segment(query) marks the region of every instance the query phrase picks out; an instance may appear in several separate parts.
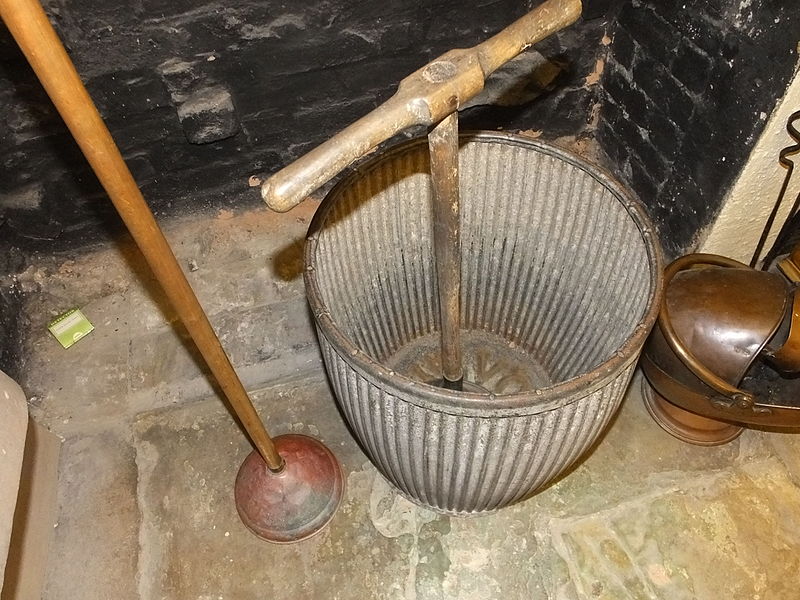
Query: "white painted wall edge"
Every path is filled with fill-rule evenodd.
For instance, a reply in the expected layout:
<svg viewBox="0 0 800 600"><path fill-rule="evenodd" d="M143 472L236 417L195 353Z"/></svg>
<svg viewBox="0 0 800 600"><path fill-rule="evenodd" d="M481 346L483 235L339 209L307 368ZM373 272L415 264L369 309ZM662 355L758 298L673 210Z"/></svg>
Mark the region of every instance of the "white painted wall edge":
<svg viewBox="0 0 800 600"><path fill-rule="evenodd" d="M797 69L783 98L776 106L744 167L724 201L717 218L707 229L707 233L698 251L719 254L748 263L775 202L787 171L778 162L780 150L794 142L786 130L787 121L792 112L800 109L800 73ZM800 164L798 164L762 255L770 248L800 189Z"/></svg>

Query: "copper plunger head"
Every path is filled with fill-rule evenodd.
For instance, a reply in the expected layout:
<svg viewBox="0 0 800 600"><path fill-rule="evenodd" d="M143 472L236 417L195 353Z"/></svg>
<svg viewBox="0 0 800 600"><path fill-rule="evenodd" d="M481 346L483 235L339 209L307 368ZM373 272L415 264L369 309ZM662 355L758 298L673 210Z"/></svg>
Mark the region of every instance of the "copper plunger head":
<svg viewBox="0 0 800 600"><path fill-rule="evenodd" d="M343 474L338 461L329 449L316 439L304 435L288 434L274 438L275 447L284 461L284 467L278 472L271 471L258 451L251 452L241 466L237 476L234 490L236 507L242 521L255 535L264 540L280 544L296 542L309 538L320 532L332 519L340 503L344 488Z"/></svg>

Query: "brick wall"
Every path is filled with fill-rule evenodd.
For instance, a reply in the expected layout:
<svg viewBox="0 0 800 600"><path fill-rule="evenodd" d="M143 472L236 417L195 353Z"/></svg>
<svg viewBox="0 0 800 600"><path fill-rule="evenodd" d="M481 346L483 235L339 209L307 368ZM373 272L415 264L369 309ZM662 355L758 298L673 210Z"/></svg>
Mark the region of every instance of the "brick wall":
<svg viewBox="0 0 800 600"><path fill-rule="evenodd" d="M660 231L663 244L671 258L690 249L703 227L711 222L776 103L786 89L796 63L800 12L788 3L771 0L700 0L693 2L644 2L639 0L624 2L608 30L612 40L602 81L603 93L597 136L616 169L645 202Z"/></svg>
<svg viewBox="0 0 800 600"><path fill-rule="evenodd" d="M146 197L160 217L223 206L255 206L260 198L246 184L249 174L272 171L301 155L387 98L398 80L445 50L478 42L526 12L531 7L523 0L393 0L385 3L354 0L247 1L232 3L179 0L48 0L47 9ZM6 239L14 238L19 245L48 251L106 239L121 227L96 181L5 30L0 27L0 95L6 125L0 131L0 223ZM564 66L564 74L537 103L538 111L526 106L492 112L473 110L472 123L494 127L537 126L563 113L553 130L563 134L582 127L588 98L580 89L580 73L593 64L602 30L603 2L596 1L595 18L576 31L591 31L576 44L574 31L570 40L551 39L541 49Z"/></svg>

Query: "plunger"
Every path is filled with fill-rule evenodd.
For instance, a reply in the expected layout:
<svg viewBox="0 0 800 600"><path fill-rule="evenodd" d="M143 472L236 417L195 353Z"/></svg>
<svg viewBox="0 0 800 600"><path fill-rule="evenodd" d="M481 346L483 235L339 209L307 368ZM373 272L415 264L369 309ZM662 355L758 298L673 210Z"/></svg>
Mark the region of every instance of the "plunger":
<svg viewBox="0 0 800 600"><path fill-rule="evenodd" d="M286 435L271 439L199 302L143 197L102 119L38 0L0 0L0 14L94 171L189 333L256 449L244 460L237 477L235 487L236 506L245 525L258 536L270 542L284 543L302 540L320 531L333 517L343 494L343 473L334 455L319 441L308 436Z"/></svg>

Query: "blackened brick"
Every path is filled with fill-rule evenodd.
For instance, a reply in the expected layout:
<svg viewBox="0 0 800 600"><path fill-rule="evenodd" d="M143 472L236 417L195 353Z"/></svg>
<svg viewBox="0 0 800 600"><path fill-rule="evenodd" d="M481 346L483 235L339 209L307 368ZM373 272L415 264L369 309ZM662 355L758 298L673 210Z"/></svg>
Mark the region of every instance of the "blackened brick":
<svg viewBox="0 0 800 600"><path fill-rule="evenodd" d="M651 143L664 157L668 161L673 160L677 155L681 147L685 133L677 127L670 119L659 111L655 110L650 110L644 115L644 119L640 125L648 134Z"/></svg>
<svg viewBox="0 0 800 600"><path fill-rule="evenodd" d="M689 175L706 198L713 198L717 205L724 197L728 184L732 181L734 174L733 165L730 158L724 155L727 149L722 148L714 141L713 132L704 140L698 139L685 143L682 155L676 162L676 169ZM692 123L697 130L703 131L702 123ZM692 138L700 138L704 134L700 133Z"/></svg>
<svg viewBox="0 0 800 600"><path fill-rule="evenodd" d="M664 66L648 58L643 53L639 53L633 66L633 78L636 83L647 95L655 106L665 114L680 127L688 125L694 111L694 102L686 90L670 73Z"/></svg>
<svg viewBox="0 0 800 600"><path fill-rule="evenodd" d="M324 30L304 31L304 35L290 36L284 39L257 32L252 33L250 39L246 40L236 52L236 59L228 61L226 66L233 70L237 70L237 61L240 69L244 69L262 76L283 76L305 72L318 72L344 64L355 63L375 56L375 49L367 40L352 34L338 37Z"/></svg>
<svg viewBox="0 0 800 600"><path fill-rule="evenodd" d="M617 106L613 101L607 101L605 112L605 117L613 130L616 136L627 149L628 154L639 152L643 145L648 144L648 134L646 130L640 126L638 121L649 113L640 113L640 119L634 119L633 115L629 114L626 108ZM646 155L650 157L651 152Z"/></svg>
<svg viewBox="0 0 800 600"><path fill-rule="evenodd" d="M452 40L458 39L469 44L480 42L487 36L498 32L514 20L522 16L526 12L524 4L516 0L493 0L471 4L467 17L462 0L448 0L444 2L423 2L416 21L426 28L425 39L431 42L436 42L434 51L439 53L452 47Z"/></svg>
<svg viewBox="0 0 800 600"><path fill-rule="evenodd" d="M135 180L141 186L154 181L157 177L157 173L155 169L145 153L137 153L137 154L125 157L125 161Z"/></svg>
<svg viewBox="0 0 800 600"><path fill-rule="evenodd" d="M131 165L158 213L175 215L180 201L188 212L208 206L223 180L243 182L255 168L272 171L366 111L392 92L398 80L441 52L483 40L542 0L387 0L382 3L330 0L223 3L206 0L109 0L101 6L91 0L53 0L47 3L82 75L94 89L112 131L126 155L142 156ZM557 81L551 93L520 107L482 107L481 127L541 128L546 135L581 126L592 95L574 92L607 49L608 62L597 88L604 88L596 137L609 155L614 172L625 171L669 235L672 248L691 239L701 216L715 212L731 180L764 125L758 113L769 114L793 73L796 55L793 33L798 30L800 14L789 2L754 0L744 13L754 21L741 22L739 0L660 1L656 0L585 0L584 20L537 46L547 57L565 64L565 77ZM101 194L69 134L54 132L34 139L23 118L13 117L4 135L0 126L0 190L47 178L44 218L59 206L65 235L91 238L91 198ZM209 145L188 144L170 99L145 110L141 97L156 93L158 65L173 57L194 64L203 81L228 87L243 125L244 133ZM657 64L664 62L695 102L692 120L678 126L666 99L646 96L641 74L630 77L637 54ZM0 30L0 105L11 106L10 92L24 80L38 84L14 45ZM691 62L688 50L703 52L715 61L705 89L680 68L681 61ZM665 186L695 186L671 197L657 184L665 169L670 178ZM107 93L120 75L133 84L122 96ZM607 10L621 11L620 21L586 20ZM598 43L605 32L615 39L606 50ZM13 64L14 80L3 67ZM56 117L53 129L63 129Z"/></svg>
<svg viewBox="0 0 800 600"><path fill-rule="evenodd" d="M194 144L206 144L227 139L237 134L240 129L238 116L234 107L233 100L229 90L223 86L215 85L202 88L189 95L176 105L177 113L188 141Z"/></svg>
<svg viewBox="0 0 800 600"><path fill-rule="evenodd" d="M691 91L698 95L704 92L709 82L712 69L712 61L710 57L685 40L681 40L673 61L670 66L673 76Z"/></svg>
<svg viewBox="0 0 800 600"><path fill-rule="evenodd" d="M292 123L289 127L298 131L313 131L320 141L323 141L372 110L377 104L376 100L370 96L353 97L346 101L334 104L330 103L323 103L300 107L292 116ZM301 144L307 141L299 136L293 136L293 144Z"/></svg>
<svg viewBox="0 0 800 600"><path fill-rule="evenodd" d="M685 166L681 167L676 166L673 175L662 188L660 201L665 208L659 218L662 241L669 260L679 255L692 250L698 231L709 224L718 210L719 202L712 196L706 195L687 172Z"/></svg>
<svg viewBox="0 0 800 600"><path fill-rule="evenodd" d="M92 78L85 85L102 115L114 117L124 115L132 116L141 114L154 108L170 106L171 102L165 86L161 79L155 71L147 69L139 69L132 71L121 71Z"/></svg>
<svg viewBox="0 0 800 600"><path fill-rule="evenodd" d="M233 61L226 81L233 82L242 93L237 94L237 108L243 117L249 117L265 113L288 114L298 106L324 101L326 97L331 102L343 101L347 91L341 80L330 70L299 73L278 77L272 76L266 68L262 71L247 69L247 62L237 60L238 56Z"/></svg>
<svg viewBox="0 0 800 600"><path fill-rule="evenodd" d="M650 101L644 93L638 88L631 84L627 74L621 69L610 62L607 66L606 75L604 79L605 87L606 91L616 103L618 105L626 110L630 115L643 115L652 108Z"/></svg>
<svg viewBox="0 0 800 600"><path fill-rule="evenodd" d="M597 100L597 96L590 90L584 87L564 91L558 99L555 105L555 112L563 119L567 122L581 123L585 125L590 117L592 109Z"/></svg>
<svg viewBox="0 0 800 600"><path fill-rule="evenodd" d="M111 118L106 119L106 123L114 138L116 143L125 154L132 154L142 150L160 146L169 138L170 134L180 131L180 126L174 106L153 109L134 116L117 113Z"/></svg>
<svg viewBox="0 0 800 600"><path fill-rule="evenodd" d="M535 47L545 58L560 65L567 77L561 79L571 85L581 82L595 70L598 56L603 50L602 40L608 33L607 24L598 20L567 28L557 36L551 36L547 39L557 40L557 44L550 46L546 44L538 43Z"/></svg>
<svg viewBox="0 0 800 600"><path fill-rule="evenodd" d="M644 4L636 7L631 3L623 7L618 18L618 25L624 29L647 53L652 59L665 65L670 63L680 39L680 34L668 24L658 17L656 13Z"/></svg>
<svg viewBox="0 0 800 600"><path fill-rule="evenodd" d="M704 51L710 56L715 56L723 53L725 46L725 38L726 34L721 21L717 20L715 25L713 20L709 20L707 12L695 2L661 2L653 4L653 10L671 27L678 31L680 35L693 43Z"/></svg>
<svg viewBox="0 0 800 600"><path fill-rule="evenodd" d="M647 206L651 206L657 202L659 187L658 182L653 178L651 173L646 169L636 157L630 157L629 162L631 173L629 183L638 196Z"/></svg>
<svg viewBox="0 0 800 600"><path fill-rule="evenodd" d="M332 25L338 38L347 33L363 36L371 41L375 56L385 56L411 51L419 46L425 33L424 27L420 27L421 20L420 15L424 10L419 3L388 1L386 2L352 2L342 3L338 8L336 18Z"/></svg>
<svg viewBox="0 0 800 600"><path fill-rule="evenodd" d="M629 154L629 147L621 141L615 132L612 125L602 117L598 122L597 135L597 139L601 147L610 160L609 169L614 173L619 173L623 164L627 161Z"/></svg>
<svg viewBox="0 0 800 600"><path fill-rule="evenodd" d="M622 116L622 111L616 102L606 93L601 96L601 103L600 116L610 123L614 123Z"/></svg>
<svg viewBox="0 0 800 600"><path fill-rule="evenodd" d="M712 139L714 136L714 128L716 121L715 115L713 115L713 107L704 107L704 109L698 112L696 118L692 121L691 126L687 128L685 136L685 152L692 155L696 158L705 157L712 149Z"/></svg>
<svg viewBox="0 0 800 600"><path fill-rule="evenodd" d="M630 70L633 64L634 58L637 52L637 44L626 30L618 26L614 33L611 48L612 54L618 63Z"/></svg>
<svg viewBox="0 0 800 600"><path fill-rule="evenodd" d="M645 134L639 126L626 113L621 113L619 117L611 123L617 136L633 151L645 141Z"/></svg>
<svg viewBox="0 0 800 600"><path fill-rule="evenodd" d="M646 139L642 139L641 143L632 148L632 157L638 157L638 162L648 173L652 180L659 184L664 182L669 175L670 161L665 158L663 154Z"/></svg>
<svg viewBox="0 0 800 600"><path fill-rule="evenodd" d="M0 77L0 104L3 108L4 127L0 127L0 138L11 147L19 141L49 135L63 131L63 123L43 89L38 82L28 82L20 83Z"/></svg>
<svg viewBox="0 0 800 600"><path fill-rule="evenodd" d="M693 214L697 212L697 208L705 205L704 198L706 197L689 173L686 162L676 164L672 175L664 186L663 190L664 196L663 200L678 207L684 212Z"/></svg>
<svg viewBox="0 0 800 600"><path fill-rule="evenodd" d="M614 11L621 2L618 0L584 0L583 5L582 18L585 20L597 19L606 17Z"/></svg>
<svg viewBox="0 0 800 600"><path fill-rule="evenodd" d="M118 27L127 21L136 19L136 15L141 12L141 0L126 0L125 6L115 2L95 2L91 0L61 0L57 2L46 2L47 11L53 21L60 25L59 33L72 37L75 27L85 34L98 30Z"/></svg>
<svg viewBox="0 0 800 600"><path fill-rule="evenodd" d="M149 18L156 18L156 19L168 17L191 11L196 11L204 5L208 6L212 3L208 0L205 2L200 2L196 0L141 0L141 10Z"/></svg>

